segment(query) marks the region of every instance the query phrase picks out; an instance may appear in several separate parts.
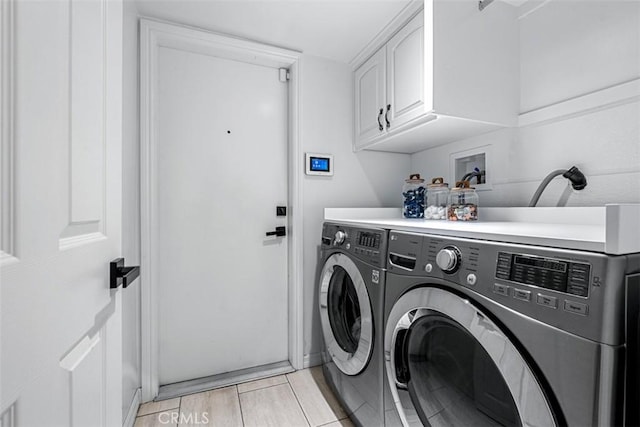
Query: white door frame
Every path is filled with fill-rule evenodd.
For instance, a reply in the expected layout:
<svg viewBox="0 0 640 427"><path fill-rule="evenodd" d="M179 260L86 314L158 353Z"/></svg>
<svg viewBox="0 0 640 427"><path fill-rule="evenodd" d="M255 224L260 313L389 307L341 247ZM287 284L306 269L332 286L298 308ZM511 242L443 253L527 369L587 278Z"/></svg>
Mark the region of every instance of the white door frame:
<svg viewBox="0 0 640 427"><path fill-rule="evenodd" d="M166 47L281 68L288 68L290 76L289 87L288 195L289 199L288 219L288 269L289 361L294 369L303 369L303 324L302 309L303 305L302 250L302 158L299 121L300 115L300 100L301 54L298 52L183 26L145 19L140 20L140 79L141 237L141 302L142 402L150 401L157 395L159 387L158 366L158 293L155 279L156 271L154 264L157 233L154 211L157 201L156 175L158 171L154 162L157 142L155 93L158 72L157 68L158 52L159 47Z"/></svg>

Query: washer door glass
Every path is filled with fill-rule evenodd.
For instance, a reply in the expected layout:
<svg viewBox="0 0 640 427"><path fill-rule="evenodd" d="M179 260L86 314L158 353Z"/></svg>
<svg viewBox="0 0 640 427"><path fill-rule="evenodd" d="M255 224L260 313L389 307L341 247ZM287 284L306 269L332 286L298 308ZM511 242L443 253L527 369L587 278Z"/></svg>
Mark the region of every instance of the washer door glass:
<svg viewBox="0 0 640 427"><path fill-rule="evenodd" d="M424 425L488 425L521 426L516 406L502 375L488 354L476 339L458 324L450 319L441 315L434 314L421 317L413 323L398 342L402 347L403 359L395 361L400 375L399 380L406 385L419 417Z"/></svg>
<svg viewBox="0 0 640 427"><path fill-rule="evenodd" d="M338 368L347 375L357 375L366 367L373 350L373 325L370 298L360 270L346 254L337 253L330 256L325 262L320 276L319 291L320 314L324 339L327 353Z"/></svg>
<svg viewBox="0 0 640 427"><path fill-rule="evenodd" d="M349 275L344 268L340 266L336 266L331 277L328 290L327 311L332 331L338 345L346 352L351 353L355 353L360 339L361 331L361 311L355 287Z"/></svg>
<svg viewBox="0 0 640 427"><path fill-rule="evenodd" d="M541 385L525 358L507 335L479 308L462 297L442 289L425 286L410 290L396 301L389 314L385 332L386 373L399 417L405 426L444 426L457 425L492 426L553 426L558 424ZM394 286L391 279L386 285Z"/></svg>

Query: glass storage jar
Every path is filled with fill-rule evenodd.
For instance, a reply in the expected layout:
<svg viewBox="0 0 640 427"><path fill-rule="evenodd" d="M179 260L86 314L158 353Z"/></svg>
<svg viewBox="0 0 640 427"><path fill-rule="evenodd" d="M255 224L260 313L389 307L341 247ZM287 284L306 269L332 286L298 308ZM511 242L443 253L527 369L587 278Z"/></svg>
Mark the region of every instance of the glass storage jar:
<svg viewBox="0 0 640 427"><path fill-rule="evenodd" d="M469 181L458 181L455 188L451 189L449 196L447 219L453 221L473 221L478 219L478 204L479 198L477 193L473 187L469 187Z"/></svg>
<svg viewBox="0 0 640 427"><path fill-rule="evenodd" d="M427 185L426 202L425 214L424 215L425 219L438 220L445 220L447 217L447 209L449 194L449 190L448 183L444 183L444 179L442 177L432 178L432 183Z"/></svg>
<svg viewBox="0 0 640 427"><path fill-rule="evenodd" d="M403 197L403 216L406 218L424 218L425 198L426 189L425 188L424 179L420 178L420 174L412 174L409 178L405 180L402 191Z"/></svg>

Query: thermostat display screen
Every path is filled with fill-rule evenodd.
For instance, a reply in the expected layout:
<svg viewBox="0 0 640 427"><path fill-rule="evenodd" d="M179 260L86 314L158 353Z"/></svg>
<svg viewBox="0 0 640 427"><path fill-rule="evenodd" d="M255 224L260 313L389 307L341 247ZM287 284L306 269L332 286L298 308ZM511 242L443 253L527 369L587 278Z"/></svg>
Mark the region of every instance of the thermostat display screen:
<svg viewBox="0 0 640 427"><path fill-rule="evenodd" d="M311 171L322 172L329 172L330 170L330 160L329 158L317 157L310 157L310 169Z"/></svg>
<svg viewBox="0 0 640 427"><path fill-rule="evenodd" d="M333 160L333 155L329 154L319 153L305 153L305 172L307 175L326 176L333 176L333 170L335 166Z"/></svg>

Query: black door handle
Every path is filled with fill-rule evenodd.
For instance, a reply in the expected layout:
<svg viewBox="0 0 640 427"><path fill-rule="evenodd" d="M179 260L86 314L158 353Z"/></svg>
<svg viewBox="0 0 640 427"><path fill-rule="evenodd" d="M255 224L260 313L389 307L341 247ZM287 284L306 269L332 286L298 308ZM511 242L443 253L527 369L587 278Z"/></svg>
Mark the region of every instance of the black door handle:
<svg viewBox="0 0 640 427"><path fill-rule="evenodd" d="M383 114L383 109L381 108L379 112L377 120L378 122L379 127L379 131L383 131L384 129L383 125L380 120Z"/></svg>
<svg viewBox="0 0 640 427"><path fill-rule="evenodd" d="M119 287L121 285L126 288L139 277L140 271L140 266L124 267L124 258L118 258L110 262L110 288L114 289Z"/></svg>
<svg viewBox="0 0 640 427"><path fill-rule="evenodd" d="M279 237L286 236L286 228L283 226L277 226L274 231L266 232L266 236L275 236Z"/></svg>

